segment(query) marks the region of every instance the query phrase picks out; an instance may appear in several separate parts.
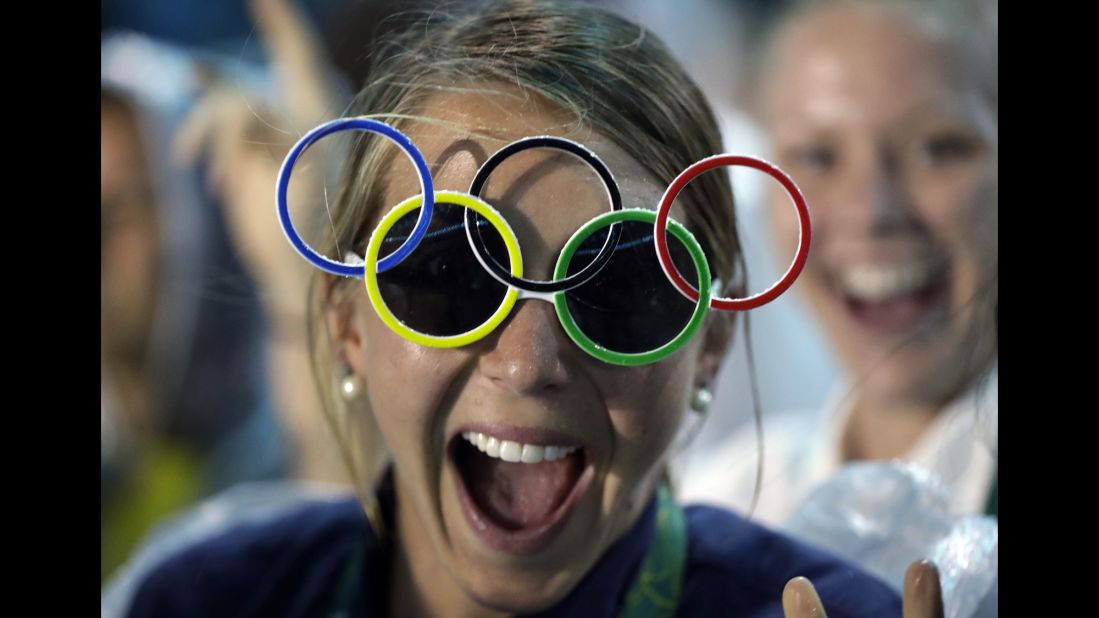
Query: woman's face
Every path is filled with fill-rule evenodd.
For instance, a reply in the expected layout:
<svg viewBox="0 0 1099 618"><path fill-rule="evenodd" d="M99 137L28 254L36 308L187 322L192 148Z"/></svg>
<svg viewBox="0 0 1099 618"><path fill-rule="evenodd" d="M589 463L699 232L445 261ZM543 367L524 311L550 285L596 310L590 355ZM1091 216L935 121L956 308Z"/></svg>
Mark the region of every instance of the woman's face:
<svg viewBox="0 0 1099 618"><path fill-rule="evenodd" d="M486 339L458 349L430 349L409 342L387 328L372 309L365 292L355 294L342 346L352 369L365 379L375 418L395 463L399 510L399 539L410 553L429 543L433 563L477 603L508 611L532 611L560 600L640 514L658 481L664 456L684 413L702 353L699 337L663 362L636 368L615 367L590 357L568 340L550 303L521 299L507 320ZM437 94L424 105L423 115L457 124L459 130L418 122L407 132L427 158L437 189L466 191L481 161L506 143L532 135L560 135L579 141L601 157L619 180L625 207L654 208L664 188L608 139L576 124L572 116L535 95L496 85L493 92ZM609 208L601 183L591 170L572 156L534 149L509 158L491 176L483 195L504 215L519 237L526 277L548 279L561 246L582 223ZM565 458L539 463L510 463L484 454L464 441L465 432L480 432L509 449L506 442L544 447L579 447ZM416 177L403 157L396 158L384 204L395 204L419 192Z"/></svg>
<svg viewBox="0 0 1099 618"><path fill-rule="evenodd" d="M846 366L857 379L862 395L873 400L942 404L988 363L994 353L988 341L976 344L971 335L993 319L989 281L995 276L997 217L995 114L944 47L919 29L912 20L881 7L845 8L813 12L784 31L769 68L764 113L779 165L786 169L806 194L815 228L810 259L800 284ZM780 247L793 254L797 224L783 195L772 204Z"/></svg>

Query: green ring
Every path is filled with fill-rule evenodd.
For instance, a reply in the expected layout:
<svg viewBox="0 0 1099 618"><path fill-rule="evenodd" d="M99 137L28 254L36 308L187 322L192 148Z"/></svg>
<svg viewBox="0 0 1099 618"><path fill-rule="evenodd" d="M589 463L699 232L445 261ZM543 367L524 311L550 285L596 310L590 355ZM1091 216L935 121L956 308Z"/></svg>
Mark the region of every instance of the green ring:
<svg viewBox="0 0 1099 618"><path fill-rule="evenodd" d="M688 323L674 339L654 350L638 353L621 353L610 350L596 343L580 330L568 309L565 292L557 293L554 298L556 312L565 331L575 344L591 355L606 362L619 365L634 366L656 362L672 354L684 345L701 326L709 308L710 298L710 272L706 258L700 244L686 228L677 222L669 219L669 231L685 245L694 263L698 277L699 298L694 311ZM626 209L605 213L594 218L574 233L560 254L554 273L554 279L561 279L566 275L569 263L583 241L595 231L621 221L636 221L655 225L656 212L642 209Z"/></svg>
<svg viewBox="0 0 1099 618"><path fill-rule="evenodd" d="M438 348L451 348L470 344L488 335L506 318L516 303L519 290L509 287L499 306L489 319L474 329L457 335L442 336L432 335L414 330L399 320L390 310L383 300L378 286L376 267L381 242L385 235L400 218L421 205L423 196L418 194L402 202L385 215L372 233L365 254L365 282L369 299L380 318L388 327L402 337L419 345ZM522 258L516 236L501 214L485 202L469 194L451 191L435 191L435 202L457 205L474 210L490 222L502 237L508 251L512 276L522 276Z"/></svg>

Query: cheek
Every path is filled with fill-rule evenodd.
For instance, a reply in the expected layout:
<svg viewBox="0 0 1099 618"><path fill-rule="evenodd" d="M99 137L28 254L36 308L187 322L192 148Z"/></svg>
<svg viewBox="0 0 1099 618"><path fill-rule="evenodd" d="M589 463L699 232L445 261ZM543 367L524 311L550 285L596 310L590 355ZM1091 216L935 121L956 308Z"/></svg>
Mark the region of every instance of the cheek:
<svg viewBox="0 0 1099 618"><path fill-rule="evenodd" d="M786 272L796 254L800 231L800 225L796 210L787 194L780 188L776 187L768 203L770 227L770 243L771 265L777 277ZM806 198L810 213L811 233L811 242L808 260L804 269L791 290L812 296L824 283L821 269L822 249L828 236L829 222L831 209L826 206L827 201L823 199L816 200L806 191ZM761 282L754 282L752 291L763 288Z"/></svg>
<svg viewBox="0 0 1099 618"><path fill-rule="evenodd" d="M441 428L437 427L440 410L452 385L460 372L453 359L461 354L451 350L437 350L420 346L404 339L386 327L371 309L367 308L357 316L364 339L360 371L364 377L368 394L377 422L392 453L430 452L441 439Z"/></svg>
<svg viewBox="0 0 1099 618"><path fill-rule="evenodd" d="M786 201L782 196L776 195L770 199L768 205L770 218L772 225L772 239L777 250L776 254L783 253L788 249L792 248L796 242L797 226L797 220L794 213L788 212ZM777 254L776 258L781 259Z"/></svg>
<svg viewBox="0 0 1099 618"><path fill-rule="evenodd" d="M623 477L637 478L649 473L662 459L675 436L686 409L694 363L683 362L689 357L687 352L652 366L628 370L616 381L614 391L607 393L607 403L616 438L616 450L614 466Z"/></svg>
<svg viewBox="0 0 1099 618"><path fill-rule="evenodd" d="M952 248L955 258L970 261L972 266L985 270L995 261L997 248L997 195L995 179L991 173L983 169L967 169L943 176L934 182L921 183L915 187L919 209L926 223L936 237Z"/></svg>
<svg viewBox="0 0 1099 618"><path fill-rule="evenodd" d="M965 227L976 218L982 206L982 197L986 197L992 181L991 176L978 169L967 169L951 173L922 178L913 183L912 188L920 209L935 226L942 228L952 227L958 229Z"/></svg>

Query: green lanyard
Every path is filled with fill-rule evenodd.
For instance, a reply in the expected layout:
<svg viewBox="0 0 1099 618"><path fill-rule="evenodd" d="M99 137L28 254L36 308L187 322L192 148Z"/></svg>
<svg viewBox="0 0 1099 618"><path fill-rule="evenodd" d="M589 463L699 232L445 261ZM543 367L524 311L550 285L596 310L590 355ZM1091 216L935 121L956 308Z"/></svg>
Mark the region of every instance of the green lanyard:
<svg viewBox="0 0 1099 618"><path fill-rule="evenodd" d="M625 597L623 606L618 614L619 618L652 618L671 617L675 615L680 596L687 550L686 520L683 511L674 501L664 486L658 490L656 523L654 537L640 567L638 574ZM350 617L350 610L355 591L360 584L364 548L360 542L353 550L338 584L331 617Z"/></svg>
<svg viewBox="0 0 1099 618"><path fill-rule="evenodd" d="M329 614L330 618L350 618L353 599L355 593L362 584L361 576L365 549L363 541L361 541L355 544L344 570L338 583L332 610Z"/></svg>
<svg viewBox="0 0 1099 618"><path fill-rule="evenodd" d="M654 537L644 558L638 574L626 596L624 604L619 613L619 618L645 618L672 617L676 613L681 592L687 549L686 521L683 511L673 500L666 487L662 486L657 495L658 507Z"/></svg>

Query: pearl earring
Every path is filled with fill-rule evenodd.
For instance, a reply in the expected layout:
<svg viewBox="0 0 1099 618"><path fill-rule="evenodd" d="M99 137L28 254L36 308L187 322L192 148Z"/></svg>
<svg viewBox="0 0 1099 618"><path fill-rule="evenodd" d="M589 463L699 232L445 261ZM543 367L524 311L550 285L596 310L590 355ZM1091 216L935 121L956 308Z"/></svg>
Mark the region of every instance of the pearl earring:
<svg viewBox="0 0 1099 618"><path fill-rule="evenodd" d="M699 386L694 389L691 401L690 406L695 412L704 413L707 411L713 400L713 394L711 390L704 386Z"/></svg>
<svg viewBox="0 0 1099 618"><path fill-rule="evenodd" d="M363 389L363 383L361 378L350 369L347 374L342 379L340 383L340 391L341 395L345 401L351 401L359 397Z"/></svg>

